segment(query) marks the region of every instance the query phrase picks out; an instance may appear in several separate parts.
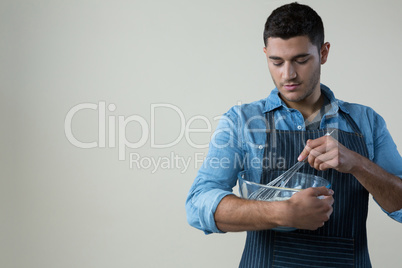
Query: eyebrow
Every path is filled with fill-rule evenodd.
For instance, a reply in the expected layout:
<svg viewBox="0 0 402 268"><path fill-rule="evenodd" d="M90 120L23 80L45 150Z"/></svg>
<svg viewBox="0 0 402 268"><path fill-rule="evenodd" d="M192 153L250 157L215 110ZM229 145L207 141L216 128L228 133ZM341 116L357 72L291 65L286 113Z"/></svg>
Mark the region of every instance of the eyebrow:
<svg viewBox="0 0 402 268"><path fill-rule="evenodd" d="M311 55L308 53L301 53L303 54L299 54L293 57L292 60L299 59L297 58L301 58ZM276 56L269 56L269 59L276 60L284 60L280 57Z"/></svg>

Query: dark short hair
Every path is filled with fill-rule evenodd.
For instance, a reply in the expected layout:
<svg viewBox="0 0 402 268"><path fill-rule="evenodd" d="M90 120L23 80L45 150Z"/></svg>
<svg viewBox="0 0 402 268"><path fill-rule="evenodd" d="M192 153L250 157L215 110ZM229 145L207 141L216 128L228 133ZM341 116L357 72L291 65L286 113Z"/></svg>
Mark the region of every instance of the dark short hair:
<svg viewBox="0 0 402 268"><path fill-rule="evenodd" d="M311 7L294 2L289 4L284 5L274 10L268 18L265 25L263 36L265 46L267 46L267 39L270 37L278 37L284 39L300 36L308 36L312 44L317 46L319 50L324 42L324 27L321 18Z"/></svg>

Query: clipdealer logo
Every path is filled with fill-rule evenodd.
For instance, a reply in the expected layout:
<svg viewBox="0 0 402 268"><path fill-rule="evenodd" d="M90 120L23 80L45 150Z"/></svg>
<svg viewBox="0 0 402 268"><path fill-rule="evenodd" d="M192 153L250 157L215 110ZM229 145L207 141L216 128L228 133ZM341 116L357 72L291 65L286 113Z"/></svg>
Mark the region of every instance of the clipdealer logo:
<svg viewBox="0 0 402 268"><path fill-rule="evenodd" d="M212 134L212 125L210 119L202 115L196 115L191 117L187 120L182 110L173 104L165 103L150 104L150 120L148 121L141 115L135 114L128 116L112 114L116 111L116 105L112 103L108 104L104 101L100 101L97 103L81 103L74 106L67 112L64 123L64 129L67 140L73 145L81 149L104 148L117 148L118 152L118 160L125 161L127 154L127 149L138 149L149 143L151 149L161 149L172 148L184 139L192 148L199 149L208 148L209 141L204 144L198 144L191 139L191 134L198 133L206 133ZM130 168L145 169L150 169L153 173L160 169L181 169L183 174L189 167L192 160L196 166L202 164L204 158L203 154L195 153L193 157L187 157L181 156L172 152L165 156L143 156L136 152L128 152ZM179 129L179 133L174 140L166 143L156 143L156 129L155 125L157 111L162 112L167 109L174 112L180 118ZM78 116L86 110L90 110L97 111L98 133L97 139L90 141L83 141L73 134L73 122ZM129 124L138 124L141 128L138 141L133 142L129 140L126 135L126 130ZM202 121L205 126L204 128L199 128L193 127L194 123ZM222 116L215 116L212 120L217 121Z"/></svg>
<svg viewBox="0 0 402 268"><path fill-rule="evenodd" d="M242 128L238 128L230 118L224 115L214 116L212 120L202 115L195 115L187 119L181 109L173 104L165 103L150 104L150 116L149 120L138 114L127 116L115 114L117 106L113 103L107 104L104 100L97 103L81 103L74 106L67 112L64 123L64 129L67 140L74 146L82 149L105 148L118 148L118 161L125 161L128 154L129 169L147 169L154 173L160 169L178 169L184 174L193 162L195 170L205 163L204 160L208 157L203 153L197 152L190 156L185 156L175 153L173 149L165 155L142 155L136 150L148 144L151 149L163 149L172 148L185 139L188 145L195 149L206 149L211 143L215 149L234 148L241 148L245 144L258 150L266 147L256 143L252 135L266 135L266 117L257 115L248 118ZM251 166L258 168L262 164L273 166L281 166L285 164L284 159L276 155L269 155L265 160L258 157L246 155L232 155L230 159L224 156L219 158L213 157L208 159L207 163L212 168L235 168L237 164L242 167ZM175 113L181 123L177 124L180 133L171 141L162 143L156 143L156 124L157 114L169 111ZM97 111L97 139L90 141L80 140L73 132L73 121L79 117L85 115L85 110ZM139 125L141 129L133 135L140 138L134 142L127 138L127 129L130 125ZM209 134L208 141L203 144L196 143L190 136L197 133ZM218 121L219 119L225 127L217 129L212 136L212 121ZM239 115L237 120L241 119L241 102L239 102L237 111ZM194 127L196 122L202 122L205 127L201 128ZM236 138L238 134L243 136L244 140Z"/></svg>

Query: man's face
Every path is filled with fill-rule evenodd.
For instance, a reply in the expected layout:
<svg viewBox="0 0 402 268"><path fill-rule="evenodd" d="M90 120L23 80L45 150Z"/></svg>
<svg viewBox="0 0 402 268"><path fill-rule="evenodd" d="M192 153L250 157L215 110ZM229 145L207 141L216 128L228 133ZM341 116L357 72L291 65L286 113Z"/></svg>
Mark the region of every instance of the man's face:
<svg viewBox="0 0 402 268"><path fill-rule="evenodd" d="M329 49L329 43L324 44L319 53L316 46L312 44L307 36L298 36L286 40L279 38L268 38L267 47L263 48L268 61L268 66L275 85L279 90L281 98L290 106L306 103L316 102L320 95L320 73L321 65L326 61Z"/></svg>

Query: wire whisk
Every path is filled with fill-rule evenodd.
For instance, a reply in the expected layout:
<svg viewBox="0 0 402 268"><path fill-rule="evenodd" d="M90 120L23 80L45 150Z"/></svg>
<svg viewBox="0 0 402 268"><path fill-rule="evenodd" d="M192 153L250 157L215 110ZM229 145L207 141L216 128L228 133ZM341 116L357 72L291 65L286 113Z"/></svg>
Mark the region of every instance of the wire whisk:
<svg viewBox="0 0 402 268"><path fill-rule="evenodd" d="M282 174L272 181L267 184L267 186L271 186L273 188L261 188L257 191L253 193L250 195L250 199L259 200L264 200L266 201L275 198L280 193L279 189L276 188L281 187L285 187L286 185L289 181L302 166L307 162L307 157L304 161L300 161L295 164Z"/></svg>
<svg viewBox="0 0 402 268"><path fill-rule="evenodd" d="M273 188L261 188L257 191L253 193L250 195L250 199L267 201L269 200L276 199L280 193L280 189L277 188L284 188L289 181L297 172L307 161L308 157L307 157L302 161L300 161L295 164L282 174L275 179L268 183L267 186L271 186ZM325 136L329 136L336 130L334 129L330 132L326 132Z"/></svg>

